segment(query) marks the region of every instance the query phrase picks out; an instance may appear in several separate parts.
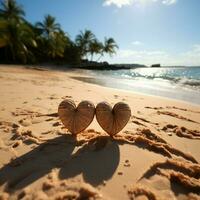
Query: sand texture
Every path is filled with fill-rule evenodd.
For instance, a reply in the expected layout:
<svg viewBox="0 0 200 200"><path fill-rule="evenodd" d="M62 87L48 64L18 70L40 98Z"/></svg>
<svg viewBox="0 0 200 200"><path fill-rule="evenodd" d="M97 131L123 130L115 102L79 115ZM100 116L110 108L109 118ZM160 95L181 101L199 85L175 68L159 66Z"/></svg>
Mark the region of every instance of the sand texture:
<svg viewBox="0 0 200 200"><path fill-rule="evenodd" d="M74 199L80 200L91 199L114 199L118 200L137 199L162 200L166 199L195 200L200 199L200 107L178 101L102 87L79 81L79 77L84 75L76 72L67 72L32 69L25 67L7 66L0 66L0 192L0 199ZM113 106L120 101L128 103L132 112L130 120L123 130L111 137L100 127L95 118L88 128L75 137L62 124L57 113L59 103L65 99L72 99L77 104L84 100L90 100L96 105L102 101L107 101Z"/></svg>

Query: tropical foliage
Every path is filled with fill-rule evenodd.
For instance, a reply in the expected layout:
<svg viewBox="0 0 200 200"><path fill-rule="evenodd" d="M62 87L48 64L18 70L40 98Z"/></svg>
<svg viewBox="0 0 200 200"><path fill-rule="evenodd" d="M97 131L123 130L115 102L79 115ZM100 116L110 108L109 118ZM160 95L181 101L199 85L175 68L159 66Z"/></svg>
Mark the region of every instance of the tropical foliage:
<svg viewBox="0 0 200 200"><path fill-rule="evenodd" d="M15 0L0 0L0 62L23 63L48 62L59 62L64 63L79 64L83 60L88 60L90 55L90 60L92 61L94 56L99 55L98 61L103 55L107 54L111 56L115 53L118 46L113 38L105 38L105 41L103 43L98 40L94 34L89 30L80 31L80 33L76 36L75 41L72 41L68 35L68 34L63 31L61 26L56 20L56 18L50 15L46 15L42 21L35 24L34 25L28 22L25 18L25 13L21 5L18 5Z"/></svg>

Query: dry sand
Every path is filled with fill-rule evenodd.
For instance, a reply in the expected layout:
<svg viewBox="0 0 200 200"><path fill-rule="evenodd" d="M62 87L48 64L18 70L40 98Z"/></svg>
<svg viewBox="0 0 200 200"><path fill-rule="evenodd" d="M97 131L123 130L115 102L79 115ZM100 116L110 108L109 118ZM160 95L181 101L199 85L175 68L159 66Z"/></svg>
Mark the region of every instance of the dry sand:
<svg viewBox="0 0 200 200"><path fill-rule="evenodd" d="M0 66L0 73L0 199L124 199L200 199L200 107L173 100L150 96L102 87L82 82L71 78L80 74L70 72L48 71L11 66ZM107 101L113 105L120 101L126 102L130 105L132 112L131 120L122 131L112 138L105 133L98 124L95 119L89 127L75 138L63 127L57 115L58 104L64 99L72 99L77 103L86 99L92 101L95 105L101 101Z"/></svg>

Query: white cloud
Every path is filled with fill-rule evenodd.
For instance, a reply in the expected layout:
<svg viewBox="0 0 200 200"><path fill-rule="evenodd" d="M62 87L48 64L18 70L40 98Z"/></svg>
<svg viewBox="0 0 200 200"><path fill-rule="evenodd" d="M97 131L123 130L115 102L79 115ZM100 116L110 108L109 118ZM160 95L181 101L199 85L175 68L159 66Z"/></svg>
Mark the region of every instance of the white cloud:
<svg viewBox="0 0 200 200"><path fill-rule="evenodd" d="M133 2L133 0L104 0L103 6L104 5L105 6L109 6L113 4L114 5L120 8L123 6L127 5L131 5Z"/></svg>
<svg viewBox="0 0 200 200"><path fill-rule="evenodd" d="M144 64L149 66L156 63L159 63L164 66L170 65L171 66L200 66L200 44L195 44L197 45L193 45L191 49L186 51L175 54L170 53L162 50L154 50L150 51L148 50L141 50L137 51L137 50L126 49L122 49L118 51L116 55L111 58L107 56L102 60L106 60L111 63L133 63Z"/></svg>
<svg viewBox="0 0 200 200"><path fill-rule="evenodd" d="M160 2L165 5L170 5L174 4L179 0L104 0L104 1L103 5L105 6L109 6L114 5L120 8L124 6L128 6L133 4L136 3L143 4L151 2Z"/></svg>
<svg viewBox="0 0 200 200"><path fill-rule="evenodd" d="M162 3L166 5L171 5L176 3L178 1L176 0L163 0Z"/></svg>
<svg viewBox="0 0 200 200"><path fill-rule="evenodd" d="M136 46L140 46L144 44L140 41L133 41L132 44Z"/></svg>

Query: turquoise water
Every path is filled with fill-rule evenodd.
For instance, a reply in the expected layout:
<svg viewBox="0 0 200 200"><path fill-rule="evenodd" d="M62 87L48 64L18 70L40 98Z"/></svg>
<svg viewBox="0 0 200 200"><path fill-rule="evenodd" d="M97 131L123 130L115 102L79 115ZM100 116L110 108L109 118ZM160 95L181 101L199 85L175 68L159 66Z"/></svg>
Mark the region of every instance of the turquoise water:
<svg viewBox="0 0 200 200"><path fill-rule="evenodd" d="M160 96L167 97L180 100L183 100L191 103L200 104L200 67L189 67L185 68L139 68L128 70L106 70L102 71L94 70L88 72L93 78L85 79L84 81L101 85L114 88L123 89L135 92L141 92L147 94L155 95Z"/></svg>

